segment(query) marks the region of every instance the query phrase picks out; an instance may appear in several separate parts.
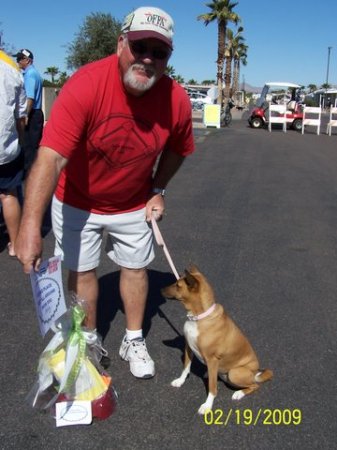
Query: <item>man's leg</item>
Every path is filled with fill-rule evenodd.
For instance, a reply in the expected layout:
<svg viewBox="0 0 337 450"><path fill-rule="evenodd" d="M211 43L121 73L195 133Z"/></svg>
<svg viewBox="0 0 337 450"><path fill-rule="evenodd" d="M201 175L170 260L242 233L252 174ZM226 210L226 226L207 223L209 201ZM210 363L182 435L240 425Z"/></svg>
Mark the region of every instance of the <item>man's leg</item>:
<svg viewBox="0 0 337 450"><path fill-rule="evenodd" d="M91 329L95 329L96 327L97 308L98 292L98 282L96 273L95 269L84 272L79 272L69 271L68 283L68 287L69 291L74 291L77 295L79 300L84 300L86 309L87 316L85 322L85 326Z"/></svg>
<svg viewBox="0 0 337 450"><path fill-rule="evenodd" d="M24 141L25 164L24 166L25 176L28 173L36 157L42 135L44 122L44 116L42 110L32 110L30 114L29 119L28 125L25 130Z"/></svg>
<svg viewBox="0 0 337 450"><path fill-rule="evenodd" d="M15 191L5 193L1 193L0 198L2 203L3 215L9 236L10 241L10 245L9 252L10 256L15 256L15 242L18 232L20 222L21 214L21 208Z"/></svg>
<svg viewBox="0 0 337 450"><path fill-rule="evenodd" d="M146 267L154 259L152 231L145 219L145 208L124 214L115 214L105 228L109 234L106 249L108 255L120 268L120 292L125 311L126 331L119 352L122 359L129 362L131 373L138 378L152 378L155 373L154 363L148 353L143 335L142 328L148 292L148 279Z"/></svg>
<svg viewBox="0 0 337 450"><path fill-rule="evenodd" d="M122 342L119 353L123 360L129 361L131 373L138 378L152 378L155 374L155 368L153 360L148 353L145 341L142 332L142 327L148 291L148 278L146 268L138 269L129 269L121 267L120 280L120 291L125 310L126 322L126 334Z"/></svg>
<svg viewBox="0 0 337 450"><path fill-rule="evenodd" d="M79 299L83 299L86 302L87 312L86 326L91 329L96 329L96 324L98 293L98 282L96 273L96 269L99 265L100 259L100 250L102 238L101 225L95 223L89 212L78 209L61 202L54 197L52 203L52 222L55 239L55 249L54 254L62 256L64 267L69 268L68 283L68 289L76 294Z"/></svg>
<svg viewBox="0 0 337 450"><path fill-rule="evenodd" d="M148 292L148 277L146 268L138 269L121 268L120 279L120 291L122 300L124 305L126 320L126 328L129 330L138 330L142 329L144 314Z"/></svg>

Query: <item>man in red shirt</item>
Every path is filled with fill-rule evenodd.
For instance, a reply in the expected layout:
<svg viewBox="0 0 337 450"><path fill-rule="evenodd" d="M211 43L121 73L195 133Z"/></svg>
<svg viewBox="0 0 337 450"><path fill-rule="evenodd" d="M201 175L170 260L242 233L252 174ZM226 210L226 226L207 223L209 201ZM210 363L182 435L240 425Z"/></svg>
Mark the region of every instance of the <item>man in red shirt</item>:
<svg viewBox="0 0 337 450"><path fill-rule="evenodd" d="M126 333L119 352L123 359L129 361L132 374L139 378L149 378L155 375L154 363L148 353L142 331L142 326L148 290L147 265L154 259L152 231L149 224L153 213L158 221L164 212L164 195L166 186L178 169L186 156L194 151L190 101L183 88L164 74L173 49L173 20L167 13L155 7L141 7L128 15L123 24L116 54L84 66L73 75L61 91L54 105L43 135L37 159L32 168L27 184L24 210L15 250L27 274L32 268L37 270L41 261L42 250L41 227L44 212L53 195L52 213L54 234L56 238L55 253L61 255L65 265L69 270L68 287L87 302L88 310L86 326L95 329L98 288L96 269L99 265L103 231L107 234L107 254L120 268L120 291L125 310L126 322ZM155 173L152 172L159 155L160 157Z"/></svg>

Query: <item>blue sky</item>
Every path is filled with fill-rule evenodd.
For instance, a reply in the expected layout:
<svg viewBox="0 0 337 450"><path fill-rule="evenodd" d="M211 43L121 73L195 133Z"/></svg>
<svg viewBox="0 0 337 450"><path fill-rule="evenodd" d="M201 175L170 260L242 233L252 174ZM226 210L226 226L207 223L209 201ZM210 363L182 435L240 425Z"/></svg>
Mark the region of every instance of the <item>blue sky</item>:
<svg viewBox="0 0 337 450"><path fill-rule="evenodd" d="M20 0L10 1L3 0L1 8L0 28L3 32L3 40L18 50L24 47L30 49L35 55L35 65L44 77L48 78L44 73L47 67L55 66L63 71L67 70L65 65L66 47L74 38L86 16L93 12L111 13L114 17L120 20L135 7L151 5L161 7L171 14L175 22L175 50L170 62L176 73L182 76L186 81L193 78L200 82L206 79L216 79L217 37L217 27L214 22L206 26L196 19L197 15L210 11L206 6L207 1L195 0L163 0L159 1L119 0L60 0L52 2L45 0L33 0L29 2ZM319 2L312 0L236 0L240 2L234 10L241 16L248 52L248 65L242 68L240 80L258 87L262 86L265 81L290 81L305 85L313 83L319 86L326 82L328 59L328 47L331 46L329 74L329 83L337 86L337 0L323 0Z"/></svg>

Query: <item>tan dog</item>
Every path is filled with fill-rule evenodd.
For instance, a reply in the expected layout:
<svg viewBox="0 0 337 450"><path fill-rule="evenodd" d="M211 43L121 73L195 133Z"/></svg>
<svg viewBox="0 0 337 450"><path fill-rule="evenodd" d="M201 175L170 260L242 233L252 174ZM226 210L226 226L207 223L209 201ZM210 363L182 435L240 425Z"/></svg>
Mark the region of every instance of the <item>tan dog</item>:
<svg viewBox="0 0 337 450"><path fill-rule="evenodd" d="M188 319L185 323L184 328L186 343L184 367L181 376L173 381L170 385L181 388L189 374L193 352L201 362L207 365L208 373L208 396L205 402L199 408L199 414L204 414L208 409L212 409L213 403L217 393L217 379L218 375L238 389L232 396L232 400L238 400L258 389L260 383L271 379L273 375L270 369L260 370L257 357L250 343L240 330L226 313L221 305L215 303L213 290L205 278L194 265L189 271L185 270L185 276L179 279L176 283L161 290L162 295L167 298L174 298L181 301L188 312Z"/></svg>

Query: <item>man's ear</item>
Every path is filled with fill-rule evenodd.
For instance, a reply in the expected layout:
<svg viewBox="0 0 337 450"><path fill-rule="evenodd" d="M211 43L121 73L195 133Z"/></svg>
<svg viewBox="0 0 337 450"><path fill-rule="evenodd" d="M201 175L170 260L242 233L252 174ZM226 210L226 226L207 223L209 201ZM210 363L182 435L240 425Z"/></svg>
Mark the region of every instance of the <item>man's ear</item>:
<svg viewBox="0 0 337 450"><path fill-rule="evenodd" d="M185 279L186 283L190 289L195 288L198 284L198 280L187 270L185 270Z"/></svg>
<svg viewBox="0 0 337 450"><path fill-rule="evenodd" d="M120 55L122 50L125 45L125 39L121 34L118 38L117 45L116 53L119 57Z"/></svg>

